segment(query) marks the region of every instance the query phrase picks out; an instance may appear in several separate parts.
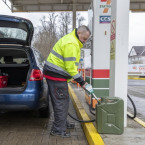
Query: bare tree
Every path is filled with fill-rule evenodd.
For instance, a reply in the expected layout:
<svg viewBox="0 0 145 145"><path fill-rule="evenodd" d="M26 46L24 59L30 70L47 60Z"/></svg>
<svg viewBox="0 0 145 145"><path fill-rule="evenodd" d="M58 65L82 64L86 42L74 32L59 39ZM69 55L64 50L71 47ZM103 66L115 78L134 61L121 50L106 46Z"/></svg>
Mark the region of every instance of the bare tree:
<svg viewBox="0 0 145 145"><path fill-rule="evenodd" d="M60 32L60 36L58 37L61 37L69 33L72 29L72 12L60 12L59 19L60 26L59 24L59 26L60 30L59 28Z"/></svg>
<svg viewBox="0 0 145 145"><path fill-rule="evenodd" d="M42 27L39 27L35 35L34 36L35 39L33 43L33 46L40 50L44 57L46 59L51 50L58 39L57 40L56 24L56 20L58 16L54 13L50 13L49 12L48 17L45 17L45 16L39 21L41 21Z"/></svg>
<svg viewBox="0 0 145 145"><path fill-rule="evenodd" d="M85 19L80 13L77 13L77 25L78 27L82 25L83 25L83 23Z"/></svg>
<svg viewBox="0 0 145 145"><path fill-rule="evenodd" d="M40 51L43 55L45 59L46 59L51 50L57 41L58 39L72 31L72 13L70 12L61 12L59 13L48 13L48 15L47 17L43 16L41 20L41 27L35 28L35 33L33 42L33 46L38 49L40 50ZM80 26L85 19L79 13L77 16L77 20L79 25Z"/></svg>

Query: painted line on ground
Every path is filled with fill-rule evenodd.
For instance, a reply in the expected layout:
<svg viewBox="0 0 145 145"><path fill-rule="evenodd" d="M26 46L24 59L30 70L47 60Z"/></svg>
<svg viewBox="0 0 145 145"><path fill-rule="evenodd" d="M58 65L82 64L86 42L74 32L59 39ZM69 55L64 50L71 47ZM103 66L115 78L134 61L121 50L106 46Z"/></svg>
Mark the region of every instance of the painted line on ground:
<svg viewBox="0 0 145 145"><path fill-rule="evenodd" d="M145 128L145 122L140 119L136 117L135 116L134 120ZM127 113L129 116L133 116L131 113L127 112Z"/></svg>
<svg viewBox="0 0 145 145"><path fill-rule="evenodd" d="M133 77L128 77L128 79L139 80L145 80L145 78L141 78Z"/></svg>
<svg viewBox="0 0 145 145"><path fill-rule="evenodd" d="M81 123L83 129L89 144L90 145L105 145L101 137L97 131L94 125L92 124L94 123ZM83 107L78 98L69 84L68 83L69 93L71 97L71 99L76 110L77 114L78 115L79 119L84 120L90 120L90 119Z"/></svg>

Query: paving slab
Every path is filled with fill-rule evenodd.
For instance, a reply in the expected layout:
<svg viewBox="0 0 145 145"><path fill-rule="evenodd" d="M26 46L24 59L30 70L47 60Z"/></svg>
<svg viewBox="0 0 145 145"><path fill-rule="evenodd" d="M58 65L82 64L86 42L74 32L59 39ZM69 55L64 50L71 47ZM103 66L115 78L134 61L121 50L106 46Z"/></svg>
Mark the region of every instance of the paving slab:
<svg viewBox="0 0 145 145"><path fill-rule="evenodd" d="M32 112L24 111L26 112L19 111L21 112L8 112L0 114L0 145L88 145L88 143L85 136L80 123L76 122L75 123L75 129L70 129L71 134L71 138L65 138L53 136L49 135L50 130L54 119L53 118L53 111L51 111L51 115L49 119L41 118L39 118L38 113L31 111ZM70 102L69 112L75 116L76 118L76 113L71 101ZM68 117L68 120L75 122L70 118Z"/></svg>

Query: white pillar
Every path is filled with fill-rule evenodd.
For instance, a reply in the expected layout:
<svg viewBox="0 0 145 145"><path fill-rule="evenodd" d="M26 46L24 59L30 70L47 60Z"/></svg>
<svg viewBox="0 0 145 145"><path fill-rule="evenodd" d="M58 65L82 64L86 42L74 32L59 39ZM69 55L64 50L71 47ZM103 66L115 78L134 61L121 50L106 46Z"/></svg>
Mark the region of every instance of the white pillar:
<svg viewBox="0 0 145 145"><path fill-rule="evenodd" d="M111 41L110 60L110 87L109 96L111 97L116 96L122 98L124 101L124 125L126 128L127 124L127 90L128 70L128 43L129 23L129 0L112 0L111 13Z"/></svg>
<svg viewBox="0 0 145 145"><path fill-rule="evenodd" d="M77 28L76 27L76 0L74 0L73 3L73 29Z"/></svg>
<svg viewBox="0 0 145 145"><path fill-rule="evenodd" d="M93 4L94 12L93 10L94 15L93 26L93 58L93 69L109 69L110 65L109 61L110 59L110 53L109 55L110 49L110 31L111 7L111 1L109 0L93 0ZM107 7L108 9L107 13L104 13L104 12ZM107 5L107 1L110 1L109 5L108 3Z"/></svg>
<svg viewBox="0 0 145 145"><path fill-rule="evenodd" d="M109 77L110 59L110 31L111 13L111 0L93 0L93 23L93 27L92 31L93 35L93 39L92 58L92 85L95 93L98 97L105 96L109 96ZM91 17L91 15L88 16ZM92 20L89 21L92 22Z"/></svg>

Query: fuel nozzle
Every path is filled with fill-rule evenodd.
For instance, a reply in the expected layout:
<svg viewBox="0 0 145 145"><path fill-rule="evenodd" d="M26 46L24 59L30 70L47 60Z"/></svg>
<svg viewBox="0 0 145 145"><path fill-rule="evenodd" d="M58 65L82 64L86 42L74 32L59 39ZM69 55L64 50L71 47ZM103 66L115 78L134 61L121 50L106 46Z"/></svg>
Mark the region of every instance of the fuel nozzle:
<svg viewBox="0 0 145 145"><path fill-rule="evenodd" d="M88 93L92 95L94 99L95 98L97 101L97 102L101 102L101 98L99 98L95 95L93 90L92 85L88 84L86 86L85 84L85 89Z"/></svg>
<svg viewBox="0 0 145 145"><path fill-rule="evenodd" d="M84 88L89 94L93 94L94 92L92 86L93 85L87 84L86 84Z"/></svg>
<svg viewBox="0 0 145 145"><path fill-rule="evenodd" d="M100 102L101 104L101 98L97 97L93 92L92 94L93 98L95 98L99 104Z"/></svg>

